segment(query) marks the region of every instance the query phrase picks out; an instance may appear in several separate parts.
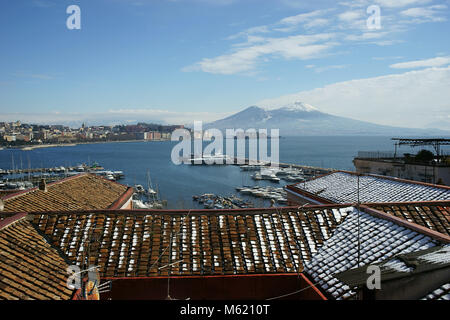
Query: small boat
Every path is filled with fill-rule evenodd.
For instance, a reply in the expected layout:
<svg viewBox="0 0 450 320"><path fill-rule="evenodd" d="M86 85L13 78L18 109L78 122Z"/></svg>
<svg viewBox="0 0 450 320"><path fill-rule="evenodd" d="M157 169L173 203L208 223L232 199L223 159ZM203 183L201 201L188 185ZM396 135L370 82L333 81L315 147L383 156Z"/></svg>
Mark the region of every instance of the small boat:
<svg viewBox="0 0 450 320"><path fill-rule="evenodd" d="M112 173L116 179L120 179L124 177L124 175L123 171L113 171Z"/></svg>
<svg viewBox="0 0 450 320"><path fill-rule="evenodd" d="M251 179L257 180L261 180L263 179L260 173L256 172L255 174L251 176L253 178Z"/></svg>
<svg viewBox="0 0 450 320"><path fill-rule="evenodd" d="M253 190L252 192L252 189L246 188L242 188L240 191L240 193L245 194L252 194Z"/></svg>
<svg viewBox="0 0 450 320"><path fill-rule="evenodd" d="M252 194L256 197L263 197L265 194L265 192L261 191L254 191Z"/></svg>
<svg viewBox="0 0 450 320"><path fill-rule="evenodd" d="M154 207L150 204L145 203L141 200L132 200L133 208L136 209L151 209Z"/></svg>
<svg viewBox="0 0 450 320"><path fill-rule="evenodd" d="M111 174L107 174L105 177L107 180L114 181L116 180L114 176Z"/></svg>
<svg viewBox="0 0 450 320"><path fill-rule="evenodd" d="M135 185L134 188L137 193L144 193L145 191L144 187L141 185Z"/></svg>

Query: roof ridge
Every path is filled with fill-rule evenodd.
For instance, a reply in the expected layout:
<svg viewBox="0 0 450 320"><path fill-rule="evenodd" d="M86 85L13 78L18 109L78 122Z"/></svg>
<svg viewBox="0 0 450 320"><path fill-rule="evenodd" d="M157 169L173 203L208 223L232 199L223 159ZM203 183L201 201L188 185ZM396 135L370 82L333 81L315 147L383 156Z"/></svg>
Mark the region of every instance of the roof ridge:
<svg viewBox="0 0 450 320"><path fill-rule="evenodd" d="M450 236L444 234L434 230L425 227L415 223L378 210L367 206L362 204L358 207L364 212L373 216L395 223L400 226L405 227L419 233L430 237L441 242L446 243L450 243Z"/></svg>
<svg viewBox="0 0 450 320"><path fill-rule="evenodd" d="M34 192L40 189L38 188L40 187L34 187L29 189L18 191L17 193L13 193L5 196L1 199L5 201L13 199L20 196ZM81 173L76 175L64 178L60 180L52 182L47 184L47 187L53 186L62 183L87 175L89 173Z"/></svg>
<svg viewBox="0 0 450 320"><path fill-rule="evenodd" d="M27 213L19 213L15 214L6 218L5 219L0 221L0 230L4 229L4 228L8 227L18 221L23 219L23 218L27 216Z"/></svg>
<svg viewBox="0 0 450 320"><path fill-rule="evenodd" d="M326 175L331 174L339 172L345 173L353 175L368 176L375 178L377 178L389 180L399 182L409 183L414 184L443 189L450 190L450 186L440 185L434 184L418 181L395 177L391 176L387 176L370 173L360 173L351 171L343 170L338 170L325 174Z"/></svg>

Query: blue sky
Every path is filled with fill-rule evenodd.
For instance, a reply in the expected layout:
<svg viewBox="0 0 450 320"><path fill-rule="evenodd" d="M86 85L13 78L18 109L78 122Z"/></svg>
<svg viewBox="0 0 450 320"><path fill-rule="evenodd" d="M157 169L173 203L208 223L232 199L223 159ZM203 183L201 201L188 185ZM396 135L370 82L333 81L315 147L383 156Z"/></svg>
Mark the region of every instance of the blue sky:
<svg viewBox="0 0 450 320"><path fill-rule="evenodd" d="M310 104L325 112L378 123L408 127L450 127L450 80L449 1L415 0L302 1L292 0L22 0L0 0L0 119L35 122L160 120L167 122L187 123L196 120L213 120L255 104L267 107L279 106L300 100ZM81 8L81 30L66 29L66 8L74 3ZM370 15L366 10L371 5L379 6L381 14L381 29L368 29L366 22Z"/></svg>

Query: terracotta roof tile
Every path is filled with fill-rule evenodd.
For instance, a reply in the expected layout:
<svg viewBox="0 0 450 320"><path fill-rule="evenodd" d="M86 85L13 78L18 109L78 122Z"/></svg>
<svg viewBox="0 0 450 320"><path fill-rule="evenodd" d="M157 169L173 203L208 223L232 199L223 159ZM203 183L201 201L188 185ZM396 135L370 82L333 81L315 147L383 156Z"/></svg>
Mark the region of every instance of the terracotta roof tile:
<svg viewBox="0 0 450 320"><path fill-rule="evenodd" d="M53 299L70 299L73 291L66 287L66 282L67 278L66 271L68 265L58 253L36 230L29 221L22 218L0 229L0 299L42 299L46 300Z"/></svg>
<svg viewBox="0 0 450 320"><path fill-rule="evenodd" d="M26 192L22 192L4 197L4 211L9 212L55 211L80 210L84 210L107 209L123 195L128 190L127 186L112 182L95 175L89 174L80 174L80 175L62 180L58 182L47 185L47 192L34 188Z"/></svg>
<svg viewBox="0 0 450 320"><path fill-rule="evenodd" d="M358 266L358 256L360 260L360 266L379 263L387 260L397 255L422 250L441 245L442 243L428 236L390 221L385 220L351 207L351 212L346 218L336 229L334 233L323 245L310 261L305 263L305 271L319 287L331 297L338 299L352 299L356 293L347 285L337 279L335 275ZM347 211L349 209L339 209Z"/></svg>
<svg viewBox="0 0 450 320"><path fill-rule="evenodd" d="M360 202L376 202L421 201L444 200L450 200L450 188L445 186L433 185L388 177L373 175L363 175L359 177L360 195ZM306 192L312 195L333 203L353 203L358 201L357 185L358 175L352 172L336 171L289 187L291 191Z"/></svg>
<svg viewBox="0 0 450 320"><path fill-rule="evenodd" d="M285 209L279 212L265 210L261 211L240 211L232 213L198 212L189 213L114 211L102 212L34 214L34 223L67 257L74 264L80 265L88 254L93 264L99 265L102 276L113 277L168 275L169 270L172 275L199 275L295 272L303 270L303 262L309 259L316 252L323 242L331 236L333 230L345 218L345 213L339 212L337 216L333 210L325 209L304 210L300 212Z"/></svg>
<svg viewBox="0 0 450 320"><path fill-rule="evenodd" d="M410 203L388 204L380 204L370 205L375 209L388 213L395 216L406 220L447 235L450 235L450 202L445 203Z"/></svg>
<svg viewBox="0 0 450 320"><path fill-rule="evenodd" d="M423 300L450 300L450 282L445 284L431 292L422 299Z"/></svg>

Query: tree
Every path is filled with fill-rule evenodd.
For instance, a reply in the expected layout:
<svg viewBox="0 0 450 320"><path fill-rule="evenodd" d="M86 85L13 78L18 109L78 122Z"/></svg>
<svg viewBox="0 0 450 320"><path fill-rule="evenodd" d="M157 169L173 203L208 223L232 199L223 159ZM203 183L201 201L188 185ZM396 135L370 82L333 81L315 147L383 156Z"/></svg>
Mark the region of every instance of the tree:
<svg viewBox="0 0 450 320"><path fill-rule="evenodd" d="M434 155L431 151L423 149L417 153L415 157L415 161L425 163L427 163L433 160L434 159Z"/></svg>

